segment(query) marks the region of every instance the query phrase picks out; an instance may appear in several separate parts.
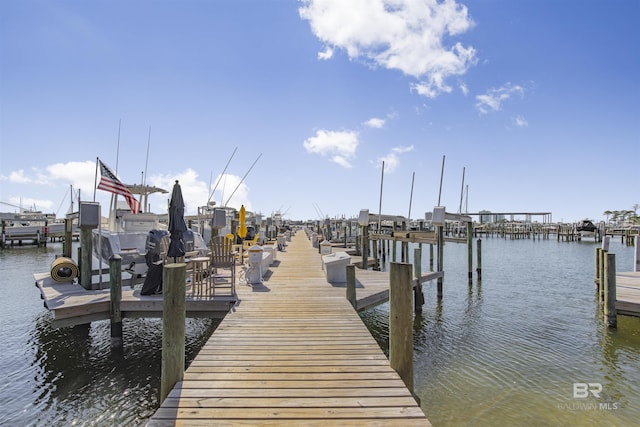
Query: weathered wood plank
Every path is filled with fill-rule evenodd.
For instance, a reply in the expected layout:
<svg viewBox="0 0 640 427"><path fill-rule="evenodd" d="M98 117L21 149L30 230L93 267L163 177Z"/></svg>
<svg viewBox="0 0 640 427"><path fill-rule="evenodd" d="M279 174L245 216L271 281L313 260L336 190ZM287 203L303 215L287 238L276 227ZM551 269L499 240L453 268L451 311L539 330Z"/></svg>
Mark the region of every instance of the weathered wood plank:
<svg viewBox="0 0 640 427"><path fill-rule="evenodd" d="M208 420L217 423L219 419L231 419L254 420L257 424L260 420L289 419L321 419L326 420L383 418L387 419L402 418L412 418L425 419L422 410L417 406L377 407L333 407L329 408L319 407L296 408L290 407L279 407L275 408L253 407L233 408L215 407L187 408L181 407L175 408L162 406L155 414L153 418L172 418L189 420L194 419ZM372 418L372 411L375 411L376 416Z"/></svg>

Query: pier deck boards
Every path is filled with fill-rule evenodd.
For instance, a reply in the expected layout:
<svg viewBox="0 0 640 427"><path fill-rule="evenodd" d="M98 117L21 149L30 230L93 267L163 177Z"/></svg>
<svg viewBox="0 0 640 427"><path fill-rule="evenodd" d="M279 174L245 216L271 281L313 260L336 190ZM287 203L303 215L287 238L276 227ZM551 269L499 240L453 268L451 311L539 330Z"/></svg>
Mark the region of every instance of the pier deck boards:
<svg viewBox="0 0 640 427"><path fill-rule="evenodd" d="M640 317L640 272L622 272L616 274L616 309L619 315L620 314L635 316Z"/></svg>
<svg viewBox="0 0 640 427"><path fill-rule="evenodd" d="M293 237L286 252L280 252L267 280L258 285L238 285L239 303L225 318L185 372L183 381L178 383L149 422L148 426L189 425L328 425L430 425L421 409L372 336L345 297L344 284L332 285L327 282L321 266L321 257L301 232Z"/></svg>

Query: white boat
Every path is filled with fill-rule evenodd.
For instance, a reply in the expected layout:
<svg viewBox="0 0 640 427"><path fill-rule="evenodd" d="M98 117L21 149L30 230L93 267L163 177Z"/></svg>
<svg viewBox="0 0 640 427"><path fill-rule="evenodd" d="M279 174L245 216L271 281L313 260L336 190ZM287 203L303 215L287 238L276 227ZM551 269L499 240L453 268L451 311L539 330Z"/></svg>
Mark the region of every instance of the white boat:
<svg viewBox="0 0 640 427"><path fill-rule="evenodd" d="M34 243L38 243L47 237L51 228L55 224L56 218L55 214L45 214L40 211L35 211L25 210L19 213L0 213L0 219L2 222L2 242L13 241L34 240Z"/></svg>
<svg viewBox="0 0 640 427"><path fill-rule="evenodd" d="M224 235L232 233L233 229L233 222L237 217L237 209L230 207L215 206L215 202L210 202L206 205L198 208L198 214L192 227L198 231L203 238L205 242L209 242L212 236Z"/></svg>
<svg viewBox="0 0 640 427"><path fill-rule="evenodd" d="M580 224L576 226L576 231L580 236L581 237L594 237L597 229L597 226L593 224L592 220L584 219Z"/></svg>
<svg viewBox="0 0 640 427"><path fill-rule="evenodd" d="M145 274L148 268L148 262L146 258L150 243L155 244L154 240L163 235L168 239L168 232L162 234L156 231L167 231L168 214L161 215L149 212L142 212L134 214L126 204L117 205L117 198L114 197L115 208L110 209L110 215L107 223L94 230L94 240L93 247L95 256L104 263L108 264L108 260L112 255L117 254L122 257L122 270L139 277ZM200 234L188 229L183 235L186 252L201 255L207 254L208 250L206 243ZM146 198L150 194L156 192L167 193L166 190L156 187L135 185L137 186L127 186L133 194L139 194Z"/></svg>

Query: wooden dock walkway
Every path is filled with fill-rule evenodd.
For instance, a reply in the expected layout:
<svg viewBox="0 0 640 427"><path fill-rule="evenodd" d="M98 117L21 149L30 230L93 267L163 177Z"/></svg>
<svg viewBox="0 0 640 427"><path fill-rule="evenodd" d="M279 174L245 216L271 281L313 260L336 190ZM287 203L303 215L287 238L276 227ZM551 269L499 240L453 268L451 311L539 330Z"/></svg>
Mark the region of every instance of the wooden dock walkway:
<svg viewBox="0 0 640 427"><path fill-rule="evenodd" d="M201 425L358 425L379 426L430 425L423 412L370 333L346 298L344 284L332 285L327 282L321 264L321 257L303 233L299 231L292 239L285 252L278 252L278 261L270 268L271 272L261 285L237 285L239 301L231 313L227 315L186 371L183 380L177 384L149 422L148 426ZM381 291L365 285L358 289L359 297Z"/></svg>
<svg viewBox="0 0 640 427"><path fill-rule="evenodd" d="M640 272L621 272L616 274L616 309L619 315L620 314L640 317Z"/></svg>

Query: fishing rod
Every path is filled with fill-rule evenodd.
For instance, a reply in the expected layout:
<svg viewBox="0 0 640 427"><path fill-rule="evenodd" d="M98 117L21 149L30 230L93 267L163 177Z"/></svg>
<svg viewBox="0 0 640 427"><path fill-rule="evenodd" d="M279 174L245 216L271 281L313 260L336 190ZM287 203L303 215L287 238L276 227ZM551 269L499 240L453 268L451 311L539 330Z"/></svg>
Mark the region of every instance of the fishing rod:
<svg viewBox="0 0 640 427"><path fill-rule="evenodd" d="M445 162L445 155L443 155L442 162L441 172L440 181L439 191L438 198L438 202L437 206L440 206L441 199L441 195L443 179L444 170Z"/></svg>
<svg viewBox="0 0 640 427"><path fill-rule="evenodd" d="M465 172L466 167L463 167L462 180L461 190L460 199L460 204L459 206L458 213L462 213L462 208L464 192L464 188Z"/></svg>
<svg viewBox="0 0 640 427"><path fill-rule="evenodd" d="M146 155L145 168L143 176L143 180L142 185L145 186L146 184L147 171L149 154L150 143L151 131L151 126L149 126L148 138L147 151Z"/></svg>
<svg viewBox="0 0 640 427"><path fill-rule="evenodd" d="M319 219L322 219L322 216L320 212L316 206L316 204L312 202L312 207L313 205L315 212L316 210L316 214L317 214Z"/></svg>
<svg viewBox="0 0 640 427"><path fill-rule="evenodd" d="M262 155L262 153L260 153L260 154L253 163L249 169L242 178L241 180L227 200L223 206L227 206L228 203L235 193L236 191L243 182L252 169L258 161Z"/></svg>
<svg viewBox="0 0 640 427"><path fill-rule="evenodd" d="M230 163L236 152L238 147L235 147L235 148L232 154L228 160L226 165L222 173L219 177L217 181L215 186L208 197L207 204L209 203L223 176L224 176L227 169Z"/></svg>
<svg viewBox="0 0 640 427"><path fill-rule="evenodd" d="M411 190L410 195L409 208L408 215L407 219L410 220L411 218L412 196L413 197L414 186L415 172L413 172L412 177Z"/></svg>

